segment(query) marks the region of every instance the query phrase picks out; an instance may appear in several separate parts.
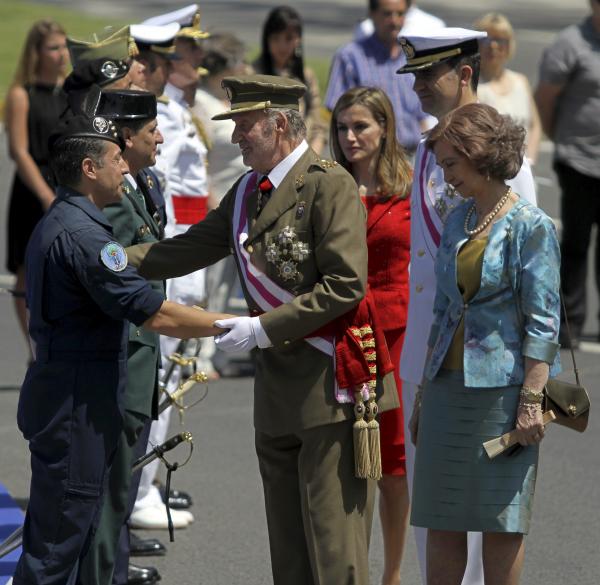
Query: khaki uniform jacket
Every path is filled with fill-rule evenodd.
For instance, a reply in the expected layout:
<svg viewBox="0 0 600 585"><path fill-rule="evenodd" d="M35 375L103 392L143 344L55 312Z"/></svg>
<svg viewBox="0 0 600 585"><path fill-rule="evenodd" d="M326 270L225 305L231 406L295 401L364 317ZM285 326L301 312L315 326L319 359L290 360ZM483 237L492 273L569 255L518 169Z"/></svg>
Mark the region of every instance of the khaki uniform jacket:
<svg viewBox="0 0 600 585"><path fill-rule="evenodd" d="M275 436L291 433L308 428L354 418L352 404L340 405L335 401L333 360L304 341L304 337L351 309L364 297L367 277L366 213L358 195L355 181L343 168L329 161L320 160L314 151L308 149L288 173L256 219L257 191L249 196L247 210L250 229L245 246L254 264L282 287L296 295L292 301L262 315L261 322L274 347L256 351L254 423L258 431ZM130 262L139 267L140 274L149 279L177 277L209 265L234 252L232 221L235 196L239 180L225 196L218 208L210 212L205 220L191 227L186 233L153 245L143 245L127 249ZM295 279L285 280L280 276L278 267L266 258L266 248L286 227L293 227L300 241L309 245L308 258L298 264L298 273ZM390 373L378 388L379 408L385 410L399 406L393 378ZM260 309L245 289L245 296L251 311Z"/></svg>

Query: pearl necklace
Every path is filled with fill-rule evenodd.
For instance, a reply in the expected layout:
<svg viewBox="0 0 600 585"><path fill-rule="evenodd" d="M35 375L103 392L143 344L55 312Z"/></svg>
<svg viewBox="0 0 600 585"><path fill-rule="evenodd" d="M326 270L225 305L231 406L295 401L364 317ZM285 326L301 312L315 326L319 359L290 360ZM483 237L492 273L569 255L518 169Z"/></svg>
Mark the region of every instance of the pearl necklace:
<svg viewBox="0 0 600 585"><path fill-rule="evenodd" d="M512 189L508 187L506 194L501 198L491 212L488 214L480 225L471 230L468 227L475 208L475 203L470 207L465 218L464 227L465 234L469 237L471 237L480 233L486 228L506 203L512 193Z"/></svg>

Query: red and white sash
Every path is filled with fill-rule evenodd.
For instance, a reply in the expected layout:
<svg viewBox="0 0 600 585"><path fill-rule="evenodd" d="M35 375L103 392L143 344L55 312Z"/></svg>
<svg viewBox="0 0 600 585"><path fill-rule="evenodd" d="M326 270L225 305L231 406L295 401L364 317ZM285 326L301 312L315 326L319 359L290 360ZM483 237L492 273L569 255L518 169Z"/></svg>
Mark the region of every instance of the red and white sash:
<svg viewBox="0 0 600 585"><path fill-rule="evenodd" d="M233 235L234 247L239 263L241 275L246 289L254 302L265 312L292 301L295 295L280 286L255 266L252 262L249 254L243 245L248 238L247 200L256 187L258 179L258 172L249 172L243 177L238 186L235 196L233 220ZM304 339L306 342L333 359L335 372L335 345L334 340L317 336ZM340 389L335 383L335 396L338 403L353 403L352 393L345 389Z"/></svg>
<svg viewBox="0 0 600 585"><path fill-rule="evenodd" d="M436 162L435 155L426 148L423 141L418 148L415 163L415 168L417 172L418 192L418 201L420 212L421 226L425 241L431 255L435 257L440 244L441 236L443 229L443 223L435 208L435 193L428 191L428 180L436 166Z"/></svg>

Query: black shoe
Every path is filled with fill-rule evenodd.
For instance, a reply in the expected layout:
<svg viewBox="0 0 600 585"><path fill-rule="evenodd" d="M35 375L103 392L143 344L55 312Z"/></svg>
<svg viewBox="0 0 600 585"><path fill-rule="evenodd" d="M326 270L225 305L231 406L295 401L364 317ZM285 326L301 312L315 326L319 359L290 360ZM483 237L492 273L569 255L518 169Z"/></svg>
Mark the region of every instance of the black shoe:
<svg viewBox="0 0 600 585"><path fill-rule="evenodd" d="M127 585L146 585L155 583L161 580L161 577L156 568L152 567L141 567L130 563L128 567L128 576Z"/></svg>
<svg viewBox="0 0 600 585"><path fill-rule="evenodd" d="M159 540L154 538L148 539L142 539L133 532L130 532L130 556L164 556L166 553L166 548Z"/></svg>
<svg viewBox="0 0 600 585"><path fill-rule="evenodd" d="M178 490L170 490L169 499L169 504L170 508L177 510L186 510L190 508L193 504L192 498L187 492ZM159 491L163 502L165 502L166 495L164 486L160 484Z"/></svg>

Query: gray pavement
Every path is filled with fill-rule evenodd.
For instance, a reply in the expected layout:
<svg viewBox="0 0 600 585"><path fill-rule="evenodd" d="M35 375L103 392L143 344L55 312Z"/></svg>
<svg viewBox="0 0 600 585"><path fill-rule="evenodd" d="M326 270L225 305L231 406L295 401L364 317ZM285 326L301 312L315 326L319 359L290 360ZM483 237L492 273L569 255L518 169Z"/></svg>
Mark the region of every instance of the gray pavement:
<svg viewBox="0 0 600 585"><path fill-rule="evenodd" d="M251 378L239 378L212 383L208 398L187 417L187 427L196 436L196 449L191 464L174 475L174 485L194 494L196 522L187 530L178 532L167 557L155 560L165 583L225 585L270 583L269 555L260 482L253 447ZM595 585L600 582L600 564L598 531L600 491L597 480L598 458L596 439L600 439L600 424L593 416L589 430L582 436L558 427L550 429L543 445L532 530L528 539L523 585ZM513 67L525 73L535 85L540 53L560 29L580 19L586 12L587 0L532 0L495 2L491 0L465 0L450 3L439 0L423 1L418 5L441 16L451 25L467 25L482 13L493 9L505 12L516 26L519 48ZM0 293L0 479L19 500L26 502L29 476L27 446L16 430L15 417L19 386L25 371L26 347L16 325L9 295ZM306 18L306 44L308 56L329 57L334 49L349 39L351 27L364 16L366 0L298 0L294 3ZM210 0L202 3L204 25L211 30L233 30L251 46L257 45L263 16L279 0ZM74 7L105 16L141 19L185 4L168 0L86 0L51 0L47 3ZM540 205L554 217L558 217L558 193L551 167L551 147L546 144L537 168ZM582 377L595 401L596 381L600 371L600 345L588 343L577 354ZM6 155L4 137L0 135L0 225L6 225L6 202L12 174ZM403 567L403 583L410 585L419 583L414 545L410 536ZM372 544L372 582L380 581L382 552L379 524L375 522ZM599 305L590 281L591 305L586 331L594 336L598 330L595 314ZM571 371L568 355L563 354L564 370ZM4 257L5 237L0 239L0 258ZM0 269L0 287L9 281Z"/></svg>
<svg viewBox="0 0 600 585"><path fill-rule="evenodd" d="M181 585L254 585L270 583L269 553L260 480L253 448L252 409L252 381L247 378L225 380L211 384L209 397L186 416L186 426L195 436L195 453L189 465L173 475L173 485L191 492L195 499L195 523L186 530L178 531L166 557L137 561L155 563L163 575L163 582ZM582 435L557 427L549 429L543 445L531 532L528 538L523 585L597 585L600 572L600 559L598 555L599 491L597 479L598 458L596 438L600 440L600 422L593 416L589 429ZM1 391L0 396L0 432L2 469L0 479L14 496L24 501L27 496L29 474L26 445L15 429L14 418L18 396L17 391ZM412 585L419 583L415 549L411 534L405 554L403 569L403 584ZM374 526L371 553L372 584L380 581L382 562L382 549L379 525L377 520ZM595 380L600 371L600 366L594 356L580 352L583 379L592 387L592 401L596 395ZM178 422L174 420L173 433L179 430ZM166 533L160 533L163 542L168 540Z"/></svg>

